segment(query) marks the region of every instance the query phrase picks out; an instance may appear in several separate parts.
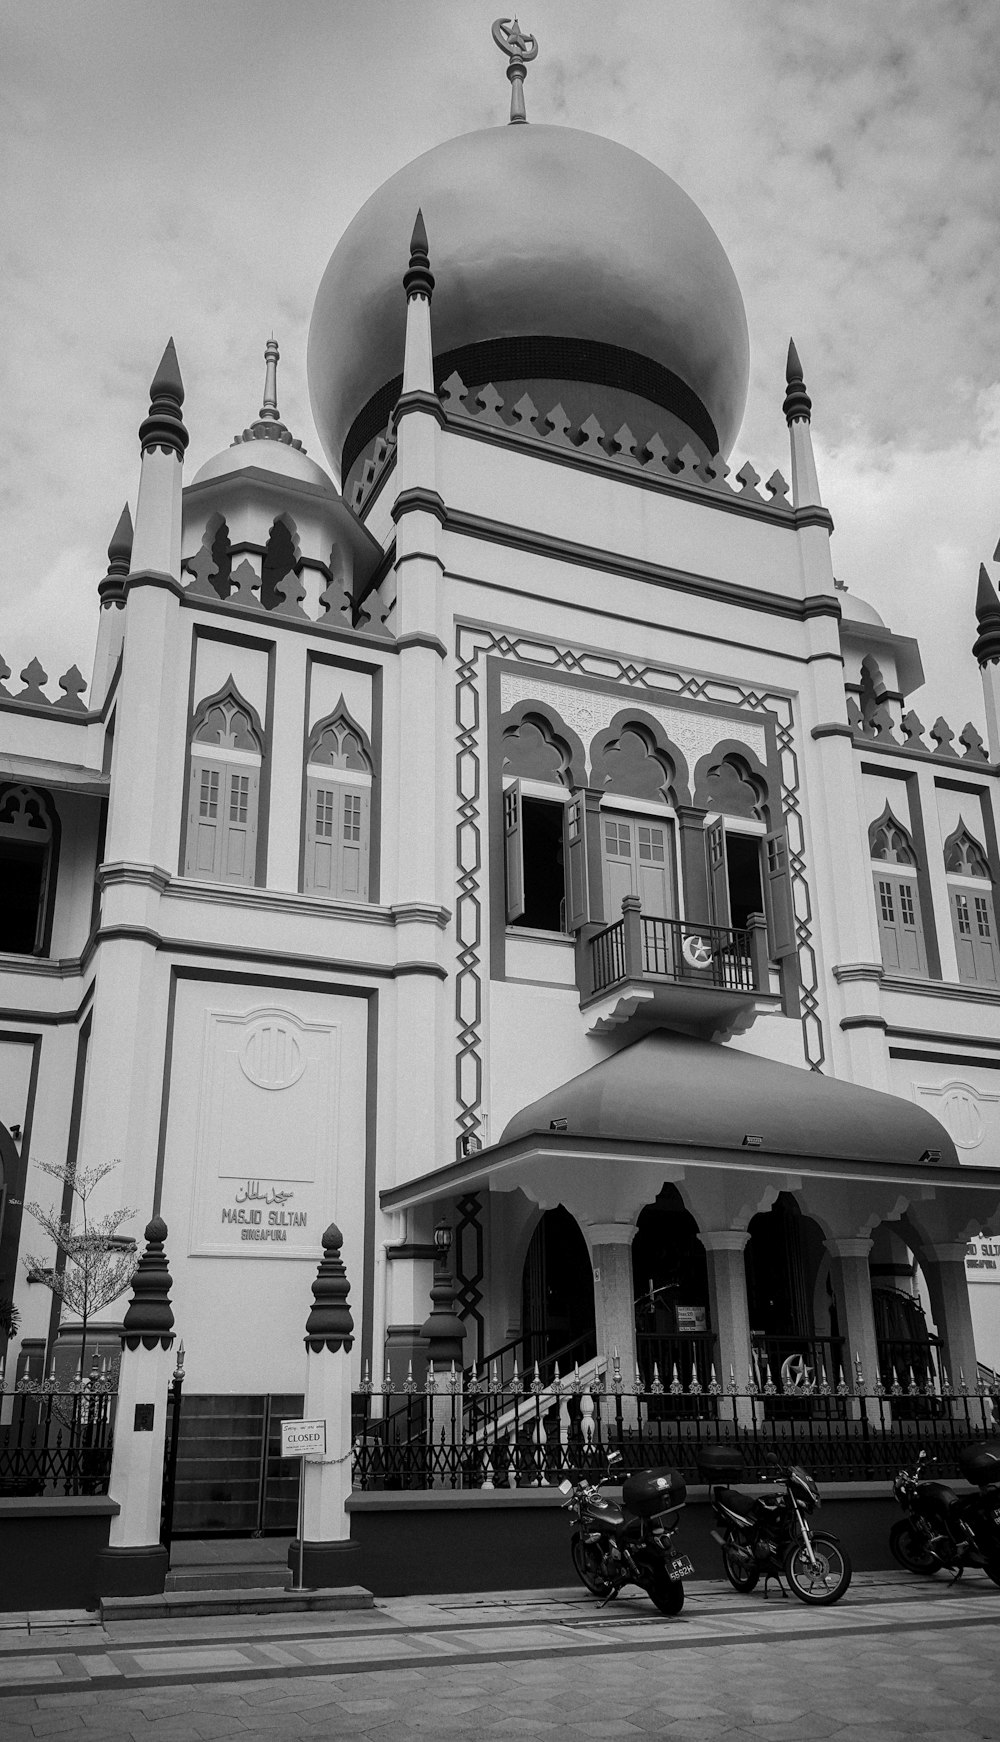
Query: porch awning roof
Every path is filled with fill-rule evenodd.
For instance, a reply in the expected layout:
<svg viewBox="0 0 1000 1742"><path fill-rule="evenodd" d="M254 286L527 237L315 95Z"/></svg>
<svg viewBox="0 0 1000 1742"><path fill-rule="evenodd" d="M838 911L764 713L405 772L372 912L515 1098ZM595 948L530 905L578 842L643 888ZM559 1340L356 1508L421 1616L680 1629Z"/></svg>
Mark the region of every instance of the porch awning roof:
<svg viewBox="0 0 1000 1742"><path fill-rule="evenodd" d="M381 1194L383 1209L404 1208L473 1187L514 1189L532 1157L622 1160L735 1166L868 1178L1000 1189L1000 1169L960 1166L951 1135L926 1109L901 1097L861 1087L736 1048L658 1030L643 1037L527 1106L510 1120L498 1144Z"/></svg>
<svg viewBox="0 0 1000 1742"><path fill-rule="evenodd" d="M91 796L107 796L111 780L107 773L80 765L28 756L3 751L0 755L0 781L33 786L43 786L51 789L75 791Z"/></svg>

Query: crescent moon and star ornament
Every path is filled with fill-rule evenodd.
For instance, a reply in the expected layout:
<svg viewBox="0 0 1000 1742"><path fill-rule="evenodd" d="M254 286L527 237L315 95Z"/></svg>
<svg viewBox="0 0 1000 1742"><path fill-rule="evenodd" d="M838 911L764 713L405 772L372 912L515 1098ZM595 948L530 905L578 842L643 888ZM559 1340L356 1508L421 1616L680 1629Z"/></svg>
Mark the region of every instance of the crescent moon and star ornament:
<svg viewBox="0 0 1000 1742"><path fill-rule="evenodd" d="M713 953L710 943L702 936L697 934L686 934L682 940L682 951L685 961L694 968L703 970L708 968L712 965Z"/></svg>
<svg viewBox="0 0 1000 1742"><path fill-rule="evenodd" d="M507 76L511 84L511 101L510 124L525 124L527 120L524 103L523 86L528 64L536 58L538 53L537 39L529 33L523 33L516 15L512 18L500 18L492 24L492 35L496 44L508 58Z"/></svg>

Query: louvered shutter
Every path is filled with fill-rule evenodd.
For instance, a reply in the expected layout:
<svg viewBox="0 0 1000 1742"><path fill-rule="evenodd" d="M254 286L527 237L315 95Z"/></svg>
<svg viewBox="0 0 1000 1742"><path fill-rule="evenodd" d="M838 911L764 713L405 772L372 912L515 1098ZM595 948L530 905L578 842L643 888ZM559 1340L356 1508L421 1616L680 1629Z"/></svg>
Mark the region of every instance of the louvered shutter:
<svg viewBox="0 0 1000 1742"><path fill-rule="evenodd" d="M521 825L521 787L519 779L503 791L503 813L506 897L506 923L512 923L523 915L525 907L522 830Z"/></svg>
<svg viewBox="0 0 1000 1742"><path fill-rule="evenodd" d="M729 929L731 923L730 916L728 877L724 823L720 820L709 825L706 831L706 848L711 924Z"/></svg>
<svg viewBox="0 0 1000 1742"><path fill-rule="evenodd" d="M585 826L585 803L583 793L579 793L565 806L564 823L564 862L566 869L566 930L575 932L588 921L589 913Z"/></svg>
<svg viewBox="0 0 1000 1742"><path fill-rule="evenodd" d="M224 767L193 757L191 764L189 806L184 875L211 880L219 878L222 853L222 817L226 800Z"/></svg>
<svg viewBox="0 0 1000 1742"><path fill-rule="evenodd" d="M796 933L786 832L779 828L765 836L765 887L771 955L780 960L796 952Z"/></svg>

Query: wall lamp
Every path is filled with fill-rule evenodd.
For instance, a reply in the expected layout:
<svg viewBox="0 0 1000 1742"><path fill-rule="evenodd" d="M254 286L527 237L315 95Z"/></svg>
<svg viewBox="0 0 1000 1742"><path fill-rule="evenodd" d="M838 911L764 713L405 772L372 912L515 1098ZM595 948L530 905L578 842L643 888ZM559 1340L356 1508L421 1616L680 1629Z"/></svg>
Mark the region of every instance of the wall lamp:
<svg viewBox="0 0 1000 1742"><path fill-rule="evenodd" d="M438 1261L444 1263L447 1259L453 1243L453 1229L449 1222L442 1220L435 1225L433 1237L434 1243L437 1250Z"/></svg>

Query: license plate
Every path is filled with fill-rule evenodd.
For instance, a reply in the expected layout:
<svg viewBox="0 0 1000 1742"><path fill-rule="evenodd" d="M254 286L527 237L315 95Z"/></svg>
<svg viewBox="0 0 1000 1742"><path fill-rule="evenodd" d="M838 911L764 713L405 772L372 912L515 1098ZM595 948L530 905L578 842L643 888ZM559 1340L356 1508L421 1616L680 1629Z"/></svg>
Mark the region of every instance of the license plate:
<svg viewBox="0 0 1000 1742"><path fill-rule="evenodd" d="M672 1580L678 1580L693 1576L694 1571L693 1564L687 1556L676 1556L669 1562L667 1569L667 1576Z"/></svg>

